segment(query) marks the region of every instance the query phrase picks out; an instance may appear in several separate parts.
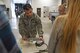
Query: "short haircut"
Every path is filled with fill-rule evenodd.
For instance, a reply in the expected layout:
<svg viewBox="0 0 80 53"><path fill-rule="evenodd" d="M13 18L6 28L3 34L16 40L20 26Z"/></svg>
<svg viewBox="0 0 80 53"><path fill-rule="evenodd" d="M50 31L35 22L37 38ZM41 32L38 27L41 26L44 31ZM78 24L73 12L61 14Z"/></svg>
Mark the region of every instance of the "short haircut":
<svg viewBox="0 0 80 53"><path fill-rule="evenodd" d="M27 10L32 9L32 6L30 4L26 4L23 6L23 10Z"/></svg>

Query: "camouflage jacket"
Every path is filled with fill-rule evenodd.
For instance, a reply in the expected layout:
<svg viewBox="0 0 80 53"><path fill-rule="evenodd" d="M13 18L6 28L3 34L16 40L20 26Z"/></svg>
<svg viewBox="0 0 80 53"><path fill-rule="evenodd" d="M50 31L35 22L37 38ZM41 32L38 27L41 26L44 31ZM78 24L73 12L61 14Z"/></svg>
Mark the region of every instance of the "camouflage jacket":
<svg viewBox="0 0 80 53"><path fill-rule="evenodd" d="M24 13L20 16L19 23L19 31L22 36L25 35L27 37L36 37L38 31L39 36L43 36L41 35L43 34L41 21L39 17L39 16L33 13L32 17L28 17L24 15L26 14Z"/></svg>

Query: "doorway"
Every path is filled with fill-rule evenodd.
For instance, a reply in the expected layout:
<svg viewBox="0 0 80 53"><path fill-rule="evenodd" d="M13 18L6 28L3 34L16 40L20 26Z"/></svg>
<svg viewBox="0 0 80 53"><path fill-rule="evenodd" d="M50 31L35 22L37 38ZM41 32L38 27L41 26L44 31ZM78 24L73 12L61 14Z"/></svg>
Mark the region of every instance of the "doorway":
<svg viewBox="0 0 80 53"><path fill-rule="evenodd" d="M37 8L37 13L40 18L41 16L41 8Z"/></svg>

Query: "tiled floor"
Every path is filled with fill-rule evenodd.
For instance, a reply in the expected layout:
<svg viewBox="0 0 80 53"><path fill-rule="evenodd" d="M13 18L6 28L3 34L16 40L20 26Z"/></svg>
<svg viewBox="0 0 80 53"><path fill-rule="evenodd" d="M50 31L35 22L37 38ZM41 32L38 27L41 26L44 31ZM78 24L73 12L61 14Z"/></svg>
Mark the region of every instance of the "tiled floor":
<svg viewBox="0 0 80 53"><path fill-rule="evenodd" d="M21 41L21 37L18 31L19 30L14 27L16 26L12 26L13 28L13 32L20 47L23 53L34 53L40 50L41 49L45 49L47 47L44 45L40 47L36 47L34 44L30 43L32 44L26 43L22 43ZM52 23L51 22L48 18L41 18L42 23L43 27L44 35L44 40L47 45L48 43L48 42L51 30ZM10 24L14 25L14 21L13 23ZM45 53L45 52L44 51L44 53Z"/></svg>

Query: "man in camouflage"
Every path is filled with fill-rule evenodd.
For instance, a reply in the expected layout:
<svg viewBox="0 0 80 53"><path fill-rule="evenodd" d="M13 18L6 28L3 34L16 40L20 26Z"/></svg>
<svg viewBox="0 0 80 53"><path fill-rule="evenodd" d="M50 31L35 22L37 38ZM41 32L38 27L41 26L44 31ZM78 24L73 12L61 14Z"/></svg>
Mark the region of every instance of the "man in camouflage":
<svg viewBox="0 0 80 53"><path fill-rule="evenodd" d="M43 37L43 34L41 21L39 17L39 16L32 12L32 8L30 4L25 4L23 7L24 11L25 12L21 14L19 21L19 31L22 36L22 39L25 40L29 38L35 38L37 34L38 31L39 37Z"/></svg>

